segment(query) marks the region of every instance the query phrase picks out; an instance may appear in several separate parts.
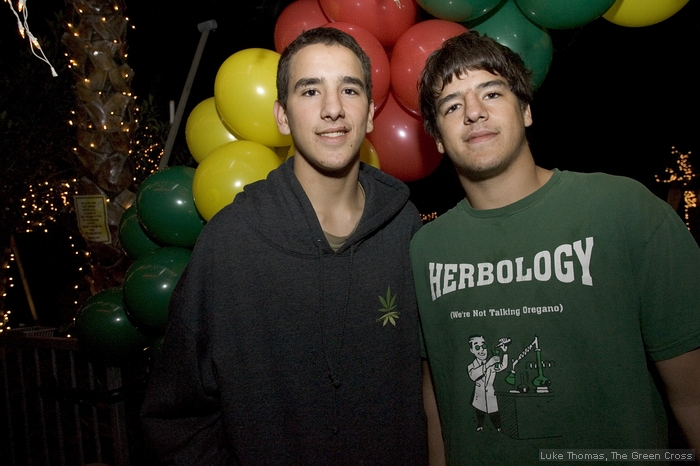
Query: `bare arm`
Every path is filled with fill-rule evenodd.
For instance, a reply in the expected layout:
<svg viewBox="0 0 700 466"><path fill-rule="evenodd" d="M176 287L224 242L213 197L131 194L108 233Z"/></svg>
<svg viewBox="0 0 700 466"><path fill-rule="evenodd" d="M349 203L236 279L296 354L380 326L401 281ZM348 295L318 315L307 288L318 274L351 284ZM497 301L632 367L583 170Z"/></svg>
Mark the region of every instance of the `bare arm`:
<svg viewBox="0 0 700 466"><path fill-rule="evenodd" d="M429 455L429 462L430 466L444 466L445 462L444 445L439 415L433 386L431 373L427 361L423 361L423 401L427 419L428 425Z"/></svg>
<svg viewBox="0 0 700 466"><path fill-rule="evenodd" d="M695 449L696 453L700 451L700 347L674 358L656 362L656 366L665 384L669 402L674 414L688 441L690 448Z"/></svg>

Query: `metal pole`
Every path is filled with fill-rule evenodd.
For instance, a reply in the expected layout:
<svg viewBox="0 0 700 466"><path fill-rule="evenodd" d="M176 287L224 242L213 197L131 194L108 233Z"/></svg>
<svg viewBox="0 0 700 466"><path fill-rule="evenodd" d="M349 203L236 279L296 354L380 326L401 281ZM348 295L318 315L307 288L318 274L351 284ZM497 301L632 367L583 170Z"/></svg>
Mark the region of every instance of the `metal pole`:
<svg viewBox="0 0 700 466"><path fill-rule="evenodd" d="M32 296L30 289L28 280L26 276L22 261L21 260L19 252L15 239L12 234L10 238L11 248L14 253L15 258L18 268L28 304L31 315L34 322L34 326L38 324L38 316Z"/></svg>
<svg viewBox="0 0 700 466"><path fill-rule="evenodd" d="M187 101L206 42L209 32L217 28L217 24L215 20L210 20L198 24L198 29L201 33L200 40L180 99L177 106L173 123L168 134L163 155L159 163L158 170L167 168L170 156L175 140L184 112Z"/></svg>

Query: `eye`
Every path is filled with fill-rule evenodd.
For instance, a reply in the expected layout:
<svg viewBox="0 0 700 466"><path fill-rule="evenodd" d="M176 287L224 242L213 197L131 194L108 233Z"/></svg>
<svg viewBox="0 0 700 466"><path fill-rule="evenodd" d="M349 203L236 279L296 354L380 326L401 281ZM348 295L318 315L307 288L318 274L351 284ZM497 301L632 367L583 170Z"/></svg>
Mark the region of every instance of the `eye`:
<svg viewBox="0 0 700 466"><path fill-rule="evenodd" d="M457 110L460 106L459 104L454 104L447 107L444 112L445 115L449 114Z"/></svg>
<svg viewBox="0 0 700 466"><path fill-rule="evenodd" d="M353 88L347 88L343 90L343 93L349 95L359 95L360 93L357 89Z"/></svg>
<svg viewBox="0 0 700 466"><path fill-rule="evenodd" d="M485 99L492 99L500 97L502 95L498 92L490 92L485 95Z"/></svg>
<svg viewBox="0 0 700 466"><path fill-rule="evenodd" d="M318 95L318 91L315 89L306 89L308 90L304 90L301 94L303 96L307 96L311 97L317 95Z"/></svg>

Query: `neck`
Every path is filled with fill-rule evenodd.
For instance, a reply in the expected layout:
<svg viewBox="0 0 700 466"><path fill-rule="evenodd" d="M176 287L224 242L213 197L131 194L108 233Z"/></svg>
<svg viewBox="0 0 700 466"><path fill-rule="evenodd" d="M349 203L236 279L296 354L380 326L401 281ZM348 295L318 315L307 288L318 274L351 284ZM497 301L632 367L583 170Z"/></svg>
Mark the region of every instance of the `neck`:
<svg viewBox="0 0 700 466"><path fill-rule="evenodd" d="M339 237L348 236L358 224L364 210L364 193L358 182L359 176L359 162L351 167L344 173L338 176L330 176L313 169L308 170L304 168L298 169L295 162L294 172L311 203L313 207L323 231Z"/></svg>
<svg viewBox="0 0 700 466"><path fill-rule="evenodd" d="M533 193L543 186L552 177L552 171L536 166L532 157L527 157L512 164L503 172L491 178L476 181L468 179L460 175L460 181L465 191L467 200L474 209L483 210L500 208L514 203Z"/></svg>

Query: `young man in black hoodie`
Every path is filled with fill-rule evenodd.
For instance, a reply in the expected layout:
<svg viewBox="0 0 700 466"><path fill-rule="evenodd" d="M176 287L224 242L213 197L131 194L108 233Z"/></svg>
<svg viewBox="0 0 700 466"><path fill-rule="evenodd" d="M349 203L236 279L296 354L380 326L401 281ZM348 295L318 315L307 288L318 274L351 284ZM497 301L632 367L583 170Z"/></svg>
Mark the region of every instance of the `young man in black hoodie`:
<svg viewBox="0 0 700 466"><path fill-rule="evenodd" d="M278 100L273 108L281 133L293 135L295 155L264 180L250 185L208 223L193 250L192 258L172 296L163 348L151 374L142 414L147 439L165 463L193 465L419 465L428 463L426 420L423 405L418 319L409 258L409 241L421 225L418 210L408 201L409 191L403 183L359 161L360 145L372 127L371 72L369 59L350 35L330 27L303 32L281 55L278 72Z"/></svg>

